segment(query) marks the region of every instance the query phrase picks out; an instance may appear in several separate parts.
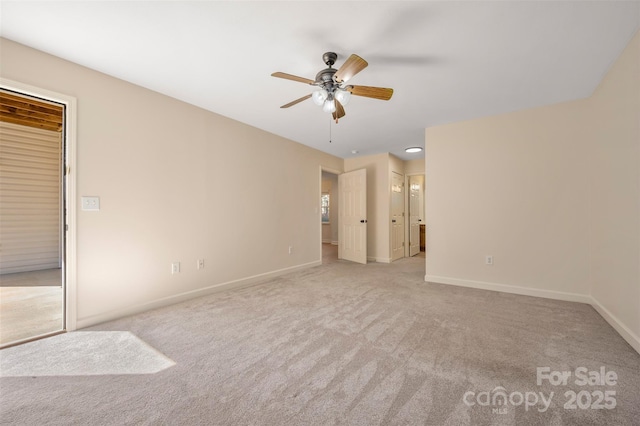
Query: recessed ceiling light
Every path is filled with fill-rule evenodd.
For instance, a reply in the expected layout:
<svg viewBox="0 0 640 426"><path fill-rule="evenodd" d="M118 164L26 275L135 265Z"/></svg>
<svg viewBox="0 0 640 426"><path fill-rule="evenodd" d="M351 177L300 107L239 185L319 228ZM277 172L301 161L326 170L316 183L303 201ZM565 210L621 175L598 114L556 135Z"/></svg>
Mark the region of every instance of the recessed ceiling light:
<svg viewBox="0 0 640 426"><path fill-rule="evenodd" d="M405 149L405 152L409 153L413 153L420 152L423 150L421 147L410 147Z"/></svg>
<svg viewBox="0 0 640 426"><path fill-rule="evenodd" d="M356 154L360 151L356 150L352 150L351 152L352 154Z"/></svg>

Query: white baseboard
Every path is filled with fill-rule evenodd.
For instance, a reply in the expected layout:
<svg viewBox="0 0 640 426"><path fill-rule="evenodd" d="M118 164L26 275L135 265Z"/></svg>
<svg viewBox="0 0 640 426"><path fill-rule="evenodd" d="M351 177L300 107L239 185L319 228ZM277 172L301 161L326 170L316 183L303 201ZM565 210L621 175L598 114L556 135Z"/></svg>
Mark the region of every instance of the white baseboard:
<svg viewBox="0 0 640 426"><path fill-rule="evenodd" d="M369 262L384 263L391 263L391 258L383 258L371 257L367 257L367 261Z"/></svg>
<svg viewBox="0 0 640 426"><path fill-rule="evenodd" d="M614 315L601 304L598 300L591 296L591 304L594 308L622 337L640 354L640 338Z"/></svg>
<svg viewBox="0 0 640 426"><path fill-rule="evenodd" d="M566 301L573 302L583 303L591 305L632 347L636 352L640 353L640 338L615 316L609 311L596 299L589 295L530 288L510 285L468 280L429 275L427 274L424 279L428 282L494 291Z"/></svg>
<svg viewBox="0 0 640 426"><path fill-rule="evenodd" d="M112 320L182 302L195 298L223 291L251 286L270 278L305 269L322 265L321 260L304 264L269 272L214 285L170 296L152 301L107 312L83 318L77 318L76 329L84 328Z"/></svg>
<svg viewBox="0 0 640 426"><path fill-rule="evenodd" d="M590 296L574 293L563 292L525 287L494 283L461 279L429 275L425 275L425 281L444 284L480 289L502 292L530 296L590 304L592 300Z"/></svg>

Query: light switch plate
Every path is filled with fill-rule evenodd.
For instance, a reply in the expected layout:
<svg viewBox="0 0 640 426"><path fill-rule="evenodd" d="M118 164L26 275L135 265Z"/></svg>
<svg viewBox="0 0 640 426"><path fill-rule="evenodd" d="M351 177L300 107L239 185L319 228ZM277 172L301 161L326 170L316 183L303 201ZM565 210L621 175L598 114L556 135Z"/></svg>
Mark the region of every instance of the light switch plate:
<svg viewBox="0 0 640 426"><path fill-rule="evenodd" d="M81 202L82 210L85 211L99 211L100 209L100 198L96 196L82 196L81 198Z"/></svg>

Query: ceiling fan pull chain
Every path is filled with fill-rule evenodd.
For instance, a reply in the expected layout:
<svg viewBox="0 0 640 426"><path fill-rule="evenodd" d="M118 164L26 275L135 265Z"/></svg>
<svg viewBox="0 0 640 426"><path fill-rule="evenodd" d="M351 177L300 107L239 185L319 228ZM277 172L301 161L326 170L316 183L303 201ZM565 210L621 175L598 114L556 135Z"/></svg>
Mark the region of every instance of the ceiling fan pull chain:
<svg viewBox="0 0 640 426"><path fill-rule="evenodd" d="M329 132L330 138L329 143L332 143L332 119L330 116L329 123Z"/></svg>

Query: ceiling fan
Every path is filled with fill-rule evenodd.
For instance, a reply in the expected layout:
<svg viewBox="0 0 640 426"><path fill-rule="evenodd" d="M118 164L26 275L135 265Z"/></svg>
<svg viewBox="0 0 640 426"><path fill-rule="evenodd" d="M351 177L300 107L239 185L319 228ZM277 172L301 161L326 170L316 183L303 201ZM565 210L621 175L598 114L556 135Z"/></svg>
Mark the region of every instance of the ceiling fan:
<svg viewBox="0 0 640 426"><path fill-rule="evenodd" d="M339 69L332 68L337 58L337 54L333 52L326 52L323 56L323 61L329 67L318 72L314 80L309 79L281 72L275 72L271 76L296 81L319 87L313 92L280 107L287 108L311 98L315 104L322 107L324 112L331 113L336 122L345 115L344 107L348 102L351 95L360 96L383 100L388 100L392 97L393 89L387 88L364 86L346 85L347 81L368 66L367 62L357 55L352 54Z"/></svg>

